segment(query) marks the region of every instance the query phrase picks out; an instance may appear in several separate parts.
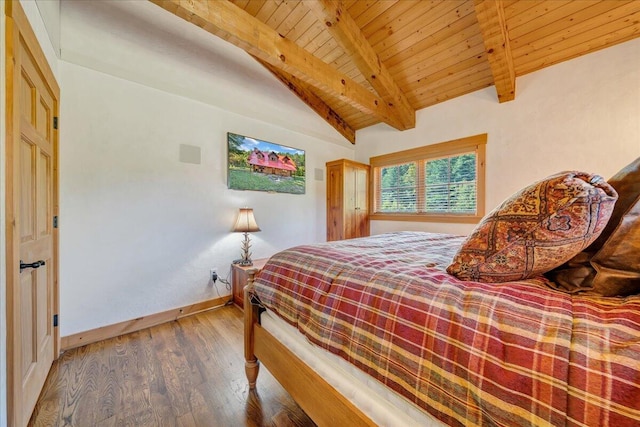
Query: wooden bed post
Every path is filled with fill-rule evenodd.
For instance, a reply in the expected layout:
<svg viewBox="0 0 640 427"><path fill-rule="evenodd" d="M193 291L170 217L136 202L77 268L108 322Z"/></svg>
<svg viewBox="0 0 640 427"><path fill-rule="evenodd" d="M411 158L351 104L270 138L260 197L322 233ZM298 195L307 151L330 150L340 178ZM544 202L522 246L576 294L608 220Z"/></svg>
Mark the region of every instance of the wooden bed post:
<svg viewBox="0 0 640 427"><path fill-rule="evenodd" d="M245 371L249 384L250 390L255 389L259 368L259 363L254 353L254 325L258 322L259 308L257 305L253 305L250 300L250 295L253 290L254 278L259 269L251 269L247 271L248 277L247 284L244 288L244 344L245 366Z"/></svg>
<svg viewBox="0 0 640 427"><path fill-rule="evenodd" d="M245 371L250 390L255 390L260 364L256 355L256 351L270 372L308 415L320 426L359 426L376 427L375 423L341 394L274 337L259 324L259 306L251 304L250 297L254 287L255 276L260 269L252 268L247 271L248 280L244 290L244 345Z"/></svg>

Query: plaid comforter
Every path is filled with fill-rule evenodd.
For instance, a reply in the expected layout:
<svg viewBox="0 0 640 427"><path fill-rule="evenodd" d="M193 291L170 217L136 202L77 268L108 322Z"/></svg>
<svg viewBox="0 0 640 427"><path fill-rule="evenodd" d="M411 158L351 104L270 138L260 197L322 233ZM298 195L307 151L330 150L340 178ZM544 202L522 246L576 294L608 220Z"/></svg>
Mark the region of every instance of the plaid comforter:
<svg viewBox="0 0 640 427"><path fill-rule="evenodd" d="M621 298L575 296L549 289L543 279L495 284L459 281L444 271L463 239L455 236L425 233L399 232L365 238L296 247L279 253L271 259L257 277L254 291L262 303L298 329L313 343L345 359L449 425L544 426L640 426L640 296Z"/></svg>

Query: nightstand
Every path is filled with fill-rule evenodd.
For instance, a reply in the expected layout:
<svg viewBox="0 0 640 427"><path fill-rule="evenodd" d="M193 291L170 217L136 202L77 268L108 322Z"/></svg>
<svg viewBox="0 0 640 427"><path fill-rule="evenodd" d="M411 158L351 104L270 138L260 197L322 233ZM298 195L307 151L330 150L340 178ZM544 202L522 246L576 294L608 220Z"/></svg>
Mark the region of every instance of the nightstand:
<svg viewBox="0 0 640 427"><path fill-rule="evenodd" d="M244 266L237 264L232 264L231 271L233 301L238 307L243 308L244 294L243 289L246 285L248 278L247 271L251 269L262 269L269 258L265 258L261 259L253 259L253 266Z"/></svg>

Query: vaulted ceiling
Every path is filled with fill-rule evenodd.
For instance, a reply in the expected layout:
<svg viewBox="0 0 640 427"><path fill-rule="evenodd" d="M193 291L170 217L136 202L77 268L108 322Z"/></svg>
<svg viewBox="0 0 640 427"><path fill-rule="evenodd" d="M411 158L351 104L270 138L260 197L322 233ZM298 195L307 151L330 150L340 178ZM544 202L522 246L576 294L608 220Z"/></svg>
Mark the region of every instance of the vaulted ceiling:
<svg viewBox="0 0 640 427"><path fill-rule="evenodd" d="M402 131L415 127L415 111L493 85L496 89L496 102L513 101L517 94L516 77L640 36L640 0L606 0L304 0L150 0L168 11L245 50L349 141L355 144L355 131L382 122Z"/></svg>

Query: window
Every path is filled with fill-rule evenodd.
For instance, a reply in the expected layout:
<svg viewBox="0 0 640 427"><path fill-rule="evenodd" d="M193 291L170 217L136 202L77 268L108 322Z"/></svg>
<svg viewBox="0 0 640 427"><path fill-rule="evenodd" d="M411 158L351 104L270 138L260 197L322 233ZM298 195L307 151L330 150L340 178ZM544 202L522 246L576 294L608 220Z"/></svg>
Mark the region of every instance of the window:
<svg viewBox="0 0 640 427"><path fill-rule="evenodd" d="M470 137L370 158L373 177L372 219L455 222L476 222L484 216L484 175L486 134Z"/></svg>

